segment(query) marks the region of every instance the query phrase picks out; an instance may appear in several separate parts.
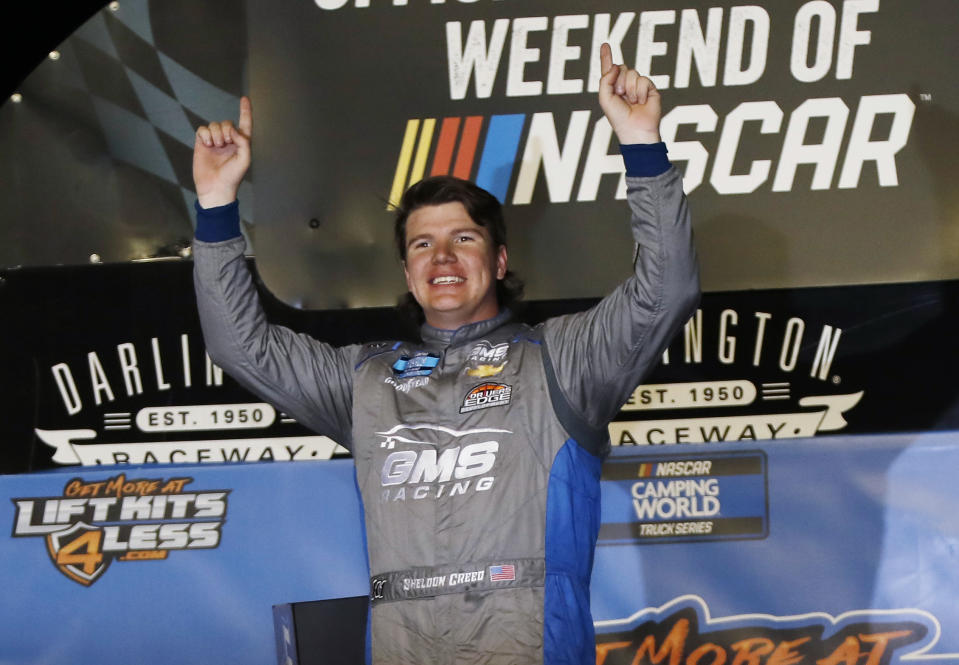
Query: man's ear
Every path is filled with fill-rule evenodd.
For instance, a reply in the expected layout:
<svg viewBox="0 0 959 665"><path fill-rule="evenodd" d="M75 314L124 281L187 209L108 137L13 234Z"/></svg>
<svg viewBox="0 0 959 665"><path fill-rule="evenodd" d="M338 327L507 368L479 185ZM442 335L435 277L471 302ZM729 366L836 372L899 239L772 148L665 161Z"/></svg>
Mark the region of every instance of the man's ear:
<svg viewBox="0 0 959 665"><path fill-rule="evenodd" d="M508 269L507 265L508 261L507 249L505 245L500 245L497 250L496 263L496 279L501 280L505 278L505 275Z"/></svg>
<svg viewBox="0 0 959 665"><path fill-rule="evenodd" d="M408 290L412 293L412 287L410 281L410 276L407 268L407 264L405 260L402 260L401 263L403 267L404 275Z"/></svg>

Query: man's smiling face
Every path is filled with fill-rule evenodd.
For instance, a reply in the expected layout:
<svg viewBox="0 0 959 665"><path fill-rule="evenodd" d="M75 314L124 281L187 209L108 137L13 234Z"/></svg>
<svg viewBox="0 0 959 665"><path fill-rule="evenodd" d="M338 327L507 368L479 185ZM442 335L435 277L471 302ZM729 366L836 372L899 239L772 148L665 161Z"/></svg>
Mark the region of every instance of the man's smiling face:
<svg viewBox="0 0 959 665"><path fill-rule="evenodd" d="M462 203L458 201L421 207L411 212L406 223L406 258L404 265L408 288L423 310L428 324L437 328L452 330L467 324L491 318L499 312L496 294L496 281L506 276L507 254L505 246L494 247L489 231L472 220Z"/></svg>

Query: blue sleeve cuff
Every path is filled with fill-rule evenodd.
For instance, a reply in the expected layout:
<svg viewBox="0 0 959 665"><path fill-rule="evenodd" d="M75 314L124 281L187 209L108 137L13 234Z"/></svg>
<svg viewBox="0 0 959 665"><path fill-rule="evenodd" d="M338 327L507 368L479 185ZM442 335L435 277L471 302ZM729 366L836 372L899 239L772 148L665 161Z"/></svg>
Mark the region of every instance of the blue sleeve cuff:
<svg viewBox="0 0 959 665"><path fill-rule="evenodd" d="M241 236L239 211L238 210L239 201L235 200L229 204L206 209L200 206L199 201L194 202L197 215L197 222L194 236L199 240L206 242L218 242L235 238Z"/></svg>
<svg viewBox="0 0 959 665"><path fill-rule="evenodd" d="M664 142L649 144L635 144L621 145L620 150L623 156L626 168L626 175L632 177L650 177L657 176L667 171L671 165L668 159L666 146Z"/></svg>

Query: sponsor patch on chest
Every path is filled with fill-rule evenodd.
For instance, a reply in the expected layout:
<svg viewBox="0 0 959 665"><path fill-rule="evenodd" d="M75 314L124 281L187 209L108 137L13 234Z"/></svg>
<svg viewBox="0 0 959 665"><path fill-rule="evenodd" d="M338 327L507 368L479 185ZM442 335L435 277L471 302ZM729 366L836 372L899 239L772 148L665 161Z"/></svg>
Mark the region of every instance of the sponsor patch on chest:
<svg viewBox="0 0 959 665"><path fill-rule="evenodd" d="M486 382L475 386L467 393L459 410L460 414L509 404L513 388L507 384Z"/></svg>
<svg viewBox="0 0 959 665"><path fill-rule="evenodd" d="M392 386L397 391L405 393L410 393L413 389L423 387L429 384L430 376L420 376L397 380L399 379L389 376L384 379L384 383Z"/></svg>
<svg viewBox="0 0 959 665"><path fill-rule="evenodd" d="M509 343L493 345L484 340L480 342L471 350L467 360L466 375L475 377L485 378L499 374L504 368L507 363L507 356L509 348Z"/></svg>
<svg viewBox="0 0 959 665"><path fill-rule="evenodd" d="M411 377L428 376L432 373L433 369L439 364L439 356L433 353L419 352L410 357L404 355L394 362L392 368L395 378L399 379L403 379Z"/></svg>

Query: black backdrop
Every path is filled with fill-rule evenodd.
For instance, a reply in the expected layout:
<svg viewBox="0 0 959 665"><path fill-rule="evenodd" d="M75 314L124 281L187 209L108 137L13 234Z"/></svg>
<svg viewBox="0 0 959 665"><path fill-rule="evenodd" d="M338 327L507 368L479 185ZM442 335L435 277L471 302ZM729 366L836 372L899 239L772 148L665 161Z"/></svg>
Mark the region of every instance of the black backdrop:
<svg viewBox="0 0 959 665"><path fill-rule="evenodd" d="M747 381L759 392L750 404L697 405L639 413L625 409L618 422L652 419L672 422L671 439L684 440L699 428L749 438L813 408L800 400L863 393L838 424L814 428L813 434L854 433L955 428L959 420L954 379L959 361L953 350L959 327L956 310L959 281L949 280L905 283L710 292L703 297L701 337L679 338L670 348L670 363L657 369L649 384L708 382L685 390L719 389L721 382ZM0 472L19 472L54 467L52 448L40 441L37 430L64 432L86 429L85 440L134 446L178 439L223 439L250 436L252 431L148 434L133 428L106 430L109 414L124 413L131 418L142 409L202 404L243 404L257 401L226 378L222 386L207 385L187 259L152 263L10 269L0 271L0 342L3 354L2 411L0 415ZM23 4L16 18L0 25L4 96L17 89L32 68L106 2L64 1ZM940 253L952 256L952 204L950 135L955 125L947 83L939 80L934 100L904 87L918 105L913 153L939 167L928 188L922 167L903 172L899 190L876 191L909 203L914 198L906 179L912 179L916 195L927 190L942 199ZM334 343L410 334L389 308L314 311L293 309L273 298L263 289L272 318ZM723 207L745 206L763 215L768 207L737 197L713 198L712 205L696 207L700 238L713 256L734 257L743 248L726 239L730 219ZM883 0L879 14L863 19L875 28L876 43L864 50L863 66L884 72L878 39L900 34L871 21L913 12L914 4ZM532 320L590 305L591 298L531 302L525 316ZM123 349L138 356L142 393L125 389L128 378L117 358ZM786 250L764 235L752 235L751 245L764 247L765 263L785 266ZM79 401L72 414L53 369L58 366L74 380ZM280 438L308 435L298 424L279 420L263 433ZM853 236L861 251L884 240L878 230ZM826 373L820 372L823 334L836 345ZM614 443L635 441L635 428L620 425L614 432ZM912 33L901 34L903 47L912 54L925 53ZM383 146L381 168L391 173L396 145ZM262 81L268 60L260 53L255 61L254 82ZM333 20L310 3L303 5L311 20ZM894 215L893 225L907 235L914 220ZM270 226L262 228L265 266L271 253ZM187 386L182 368L184 335L192 381ZM96 363L102 364L99 391L89 373ZM955 12L944 12L936 24L944 27L955 21ZM861 93L886 92L864 78ZM59 210L66 231L77 211ZM187 164L183 146L168 145L178 155L177 165ZM3 221L28 228L37 221L29 218ZM747 278L754 265L741 260L736 267ZM436 112L432 108L398 117L400 125L410 117ZM796 191L790 200L814 199L817 195ZM272 234L278 239L299 237L276 228ZM278 293L288 293L278 278L269 282ZM649 442L664 442L671 437L658 431ZM829 195L858 200L833 191L818 201L826 206ZM224 3L205 0L203 12ZM789 355L801 329L794 362ZM737 349L732 359L729 343L734 336ZM158 363L165 375L160 380L154 367ZM450 5L463 13L471 5ZM917 276L928 266L915 265Z"/></svg>
<svg viewBox="0 0 959 665"><path fill-rule="evenodd" d="M959 280L921 283L705 293L697 325L689 335L682 332L669 348L669 363L659 365L645 384L677 384L687 395L695 390L699 403L640 412L624 409L611 428L614 444L684 442L705 434L707 440L952 429L959 426L959 402L954 385L959 372L955 341L959 336ZM278 419L267 428L145 431L134 423L136 414L146 409L186 408L192 405L245 405L259 401L228 378L208 382L192 286L192 262L184 258L144 263L0 270L0 311L11 313L0 327L4 397L0 404L0 472L16 473L60 466L38 433L89 430L83 443L116 445L127 452L117 459L99 458L101 463L144 461L138 451L162 442L223 441L228 450L164 460L159 453L145 462L235 461L247 437L303 437L311 434L298 424ZM413 330L391 308L303 311L280 302L259 285L270 319L334 344L411 336ZM801 432L789 430L822 409L816 401L861 393L843 413L845 424L813 423ZM520 315L531 322L591 305L594 299L531 301ZM751 385L757 393L749 403L720 402L720 386ZM637 432L639 420L662 423L645 441ZM131 380L120 358L135 356L137 382ZM107 427L119 414L126 414L127 426ZM832 351L828 362L816 357L823 349ZM717 392L706 403L703 393L707 387ZM76 388L73 398L66 375Z"/></svg>

